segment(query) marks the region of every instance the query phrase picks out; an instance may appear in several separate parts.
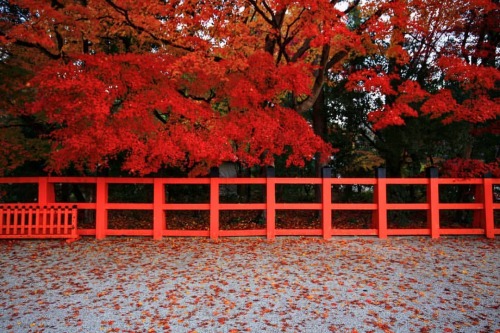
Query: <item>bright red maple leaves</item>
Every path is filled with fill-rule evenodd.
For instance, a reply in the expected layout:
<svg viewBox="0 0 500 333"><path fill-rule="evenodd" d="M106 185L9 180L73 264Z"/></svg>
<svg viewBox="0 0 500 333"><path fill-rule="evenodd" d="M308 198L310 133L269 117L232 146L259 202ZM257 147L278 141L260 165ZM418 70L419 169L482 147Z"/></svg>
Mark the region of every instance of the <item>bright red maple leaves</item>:
<svg viewBox="0 0 500 333"><path fill-rule="evenodd" d="M270 165L279 154L287 157L287 165L302 165L316 155L326 159L335 151L330 144L323 142L300 113L308 111L329 79L329 74L347 75L350 82L347 88L374 93L383 100L383 105L368 116L375 130L405 123L405 118L427 115L449 121L484 122L497 118L500 112L494 92L500 75L498 70L487 61L491 58L491 38L498 6L489 1L477 0L458 5L435 0L391 1L328 1L324 0L292 1L239 0L225 1L144 2L102 0L90 2L62 0L58 1L16 0L2 11L1 48L9 53L1 61L12 62L33 53L46 60L15 64L32 71L32 77L22 88L29 91L32 101L11 108L14 115L43 117L51 126L49 136L52 146L48 158L48 171L61 172L71 165L82 170L106 167L111 160L118 159L123 168L134 173L147 174L171 166L189 169L192 174L199 174L225 161L238 161L245 165ZM368 59L362 69L353 70L350 61L360 57ZM414 68L429 67L428 74L408 75ZM441 85L435 83L432 91L426 84L441 75L444 79ZM477 13L477 19L471 20L471 13Z"/></svg>
<svg viewBox="0 0 500 333"><path fill-rule="evenodd" d="M30 83L39 90L35 101L27 105L26 114L46 113L48 122L62 125L52 132L54 143L50 169L60 171L72 163L78 167L105 165L107 160L125 152L124 169L143 174L153 172L164 166L198 167L194 174L225 161L239 161L247 165L272 164L274 156L288 154L288 164L303 165L305 159L311 159L316 152L331 153L331 148L317 137L303 118L293 110L280 105L279 94L290 90L303 95L307 88L300 84L307 81L306 74L294 65L275 67L266 53L257 53L248 58L247 66L232 72L232 62L203 59L203 63L191 54L181 57L154 54L84 55L69 63L59 63L45 68Z"/></svg>

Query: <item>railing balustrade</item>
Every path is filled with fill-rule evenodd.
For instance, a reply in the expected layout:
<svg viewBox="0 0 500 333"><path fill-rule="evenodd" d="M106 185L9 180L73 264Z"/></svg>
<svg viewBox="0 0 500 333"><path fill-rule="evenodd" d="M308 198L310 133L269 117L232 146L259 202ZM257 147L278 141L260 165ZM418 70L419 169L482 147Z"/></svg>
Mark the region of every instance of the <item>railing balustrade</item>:
<svg viewBox="0 0 500 333"><path fill-rule="evenodd" d="M241 236L261 236L272 240L277 236L320 236L326 239L337 236L377 236L384 239L390 236L428 236L435 238L445 235L483 235L489 239L500 233L500 228L495 225L495 211L500 209L500 204L494 195L496 186L500 186L500 179L486 177L472 179L438 178L436 172L430 172L427 178L386 178L384 171L379 171L376 178L332 178L327 170L322 178L283 178L270 176L261 178L151 178L91 177L9 177L0 178L0 184L36 184L38 188L34 202L21 203L41 206L60 205L76 206L78 210L86 210L95 211L95 228L86 228L78 226L77 235L82 236L95 236L98 240L110 236L150 236L158 240L166 236L185 236L208 237L215 240L220 237ZM248 230L220 230L220 212L228 210L252 210L265 212L263 228ZM148 210L153 212L151 229L108 229L108 215L109 210ZM276 227L276 213L283 210L316 210L321 221L321 228L311 229L284 229ZM153 186L153 202L109 202L109 186L115 184L141 184ZM209 211L209 230L181 230L168 228L168 211ZM283 185L312 185L321 187L321 202L276 202L276 188ZM209 203L177 203L167 201L166 191L170 185L203 185L209 187ZM221 202L220 187L226 185L256 185L263 186L263 201L248 203L229 203ZM93 184L95 188L95 200L91 202L56 202L55 184ZM332 226L332 213L346 210L365 211L372 213L371 225L367 228L340 229ZM368 186L373 187L373 202L338 202L332 199L332 186L351 186L349 185ZM425 211L427 216L425 227L413 228L390 228L387 213L392 211ZM426 202L388 202L388 186L415 185L425 188L426 194ZM456 203L440 202L440 189L450 185L474 185L476 189L474 195L474 202ZM448 210L468 210L473 212L472 227L441 227L440 213Z"/></svg>

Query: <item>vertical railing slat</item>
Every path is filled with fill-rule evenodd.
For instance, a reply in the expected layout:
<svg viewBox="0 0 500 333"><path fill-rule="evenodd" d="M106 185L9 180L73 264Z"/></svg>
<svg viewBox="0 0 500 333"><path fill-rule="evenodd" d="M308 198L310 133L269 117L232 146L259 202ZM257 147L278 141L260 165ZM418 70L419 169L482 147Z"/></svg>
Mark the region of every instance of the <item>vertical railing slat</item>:
<svg viewBox="0 0 500 333"><path fill-rule="evenodd" d="M76 239L78 237L77 230L77 206L73 206L71 209L71 228L72 226L71 233L72 237Z"/></svg>
<svg viewBox="0 0 500 333"><path fill-rule="evenodd" d="M483 217L484 215L484 220L485 234L487 238L495 238L494 212L493 205L494 200L493 191L493 181L490 175L486 175L483 179L483 196L484 212Z"/></svg>
<svg viewBox="0 0 500 333"><path fill-rule="evenodd" d="M108 185L105 178L97 178L96 191L96 239L103 239L106 237L107 225L107 213L106 206L108 199Z"/></svg>
<svg viewBox="0 0 500 333"><path fill-rule="evenodd" d="M55 210L53 206L52 206L50 207L49 208L49 224L48 228L47 233L52 235L53 234L56 232L55 227L55 218L56 214Z"/></svg>
<svg viewBox="0 0 500 333"><path fill-rule="evenodd" d="M30 206L28 210L28 226L27 224L28 232L28 236L31 236L33 232L33 226L34 228L33 219L33 208Z"/></svg>
<svg viewBox="0 0 500 333"><path fill-rule="evenodd" d="M377 205L377 209L374 213L375 217L374 219L378 233L379 238L385 239L388 235L387 228L387 189L386 170L383 168L377 168L376 173L376 179L377 181L374 190L374 198Z"/></svg>
<svg viewBox="0 0 500 333"><path fill-rule="evenodd" d="M155 178L153 186L154 186L153 191L154 194L153 199L153 240L162 240L163 231L165 227L165 215L162 206L165 201L165 186L161 179L162 178Z"/></svg>
<svg viewBox="0 0 500 333"><path fill-rule="evenodd" d="M57 213L56 224L57 224L56 228L56 232L57 234L61 234L63 231L62 232L63 224L62 218L64 208L60 207L57 209ZM66 231L64 231L64 234L66 234Z"/></svg>
<svg viewBox="0 0 500 333"><path fill-rule="evenodd" d="M331 183L332 169L330 168L323 168L322 171L322 214L323 234L323 238L328 241L331 238L332 234L332 182Z"/></svg>
<svg viewBox="0 0 500 333"><path fill-rule="evenodd" d="M17 206L15 206L14 209L13 220L11 230L13 235L16 235L17 233L17 227L19 223L19 209L21 209Z"/></svg>
<svg viewBox="0 0 500 333"><path fill-rule="evenodd" d="M45 206L43 207L42 208L42 221L41 230L39 234L43 235L44 234L46 233L47 221L47 207Z"/></svg>
<svg viewBox="0 0 500 333"><path fill-rule="evenodd" d="M18 228L18 233L22 235L24 235L25 231L25 219L26 219L25 215L26 211L26 207L22 206L21 207L21 216L20 222Z"/></svg>
<svg viewBox="0 0 500 333"><path fill-rule="evenodd" d="M210 239L217 240L219 235L219 212L220 208L219 203L219 191L220 183L219 179L215 177L211 177L210 182L210 224L209 231Z"/></svg>
<svg viewBox="0 0 500 333"><path fill-rule="evenodd" d="M69 207L60 208L62 209L60 210L64 212L63 213L61 217L61 222L63 229L62 231L64 235L67 235L68 233L70 221L69 216L70 212Z"/></svg>
<svg viewBox="0 0 500 333"><path fill-rule="evenodd" d="M266 231L267 239L271 240L275 239L276 235L276 184L275 177L274 168L268 167L266 170L266 216Z"/></svg>
<svg viewBox="0 0 500 333"><path fill-rule="evenodd" d="M440 218L439 195L439 187L438 168L432 167L426 170L428 180L427 193L427 201L429 205L429 209L427 212L427 226L430 230L431 238L440 238Z"/></svg>
<svg viewBox="0 0 500 333"><path fill-rule="evenodd" d="M9 206L7 207L6 222L6 235L9 235L10 233L11 216L11 210Z"/></svg>

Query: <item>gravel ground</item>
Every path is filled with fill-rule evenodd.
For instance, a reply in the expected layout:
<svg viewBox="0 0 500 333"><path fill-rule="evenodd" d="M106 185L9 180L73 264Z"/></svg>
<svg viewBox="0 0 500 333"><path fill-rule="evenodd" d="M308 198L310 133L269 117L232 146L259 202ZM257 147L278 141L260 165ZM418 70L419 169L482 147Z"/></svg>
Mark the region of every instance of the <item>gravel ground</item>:
<svg viewBox="0 0 500 333"><path fill-rule="evenodd" d="M215 242L199 238L166 238L159 242L148 238L108 238L100 242L87 237L69 245L58 240L0 241L0 332L315 332L500 332L500 241L474 237L449 237L436 240L418 237L379 239L367 238L335 238L328 242L315 238L280 238L272 242L257 238L233 238Z"/></svg>

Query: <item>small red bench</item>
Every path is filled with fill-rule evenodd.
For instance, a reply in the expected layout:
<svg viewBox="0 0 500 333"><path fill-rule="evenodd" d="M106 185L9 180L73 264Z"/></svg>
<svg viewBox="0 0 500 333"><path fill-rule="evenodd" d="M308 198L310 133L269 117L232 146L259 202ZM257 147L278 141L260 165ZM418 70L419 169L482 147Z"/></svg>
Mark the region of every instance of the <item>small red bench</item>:
<svg viewBox="0 0 500 333"><path fill-rule="evenodd" d="M78 238L77 229L77 206L57 205L42 206L35 204L0 204L0 239L38 238L42 239L49 238L65 238L69 240L74 240Z"/></svg>

